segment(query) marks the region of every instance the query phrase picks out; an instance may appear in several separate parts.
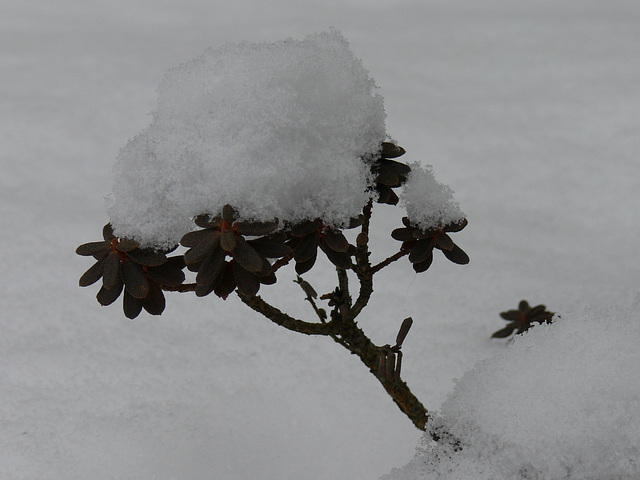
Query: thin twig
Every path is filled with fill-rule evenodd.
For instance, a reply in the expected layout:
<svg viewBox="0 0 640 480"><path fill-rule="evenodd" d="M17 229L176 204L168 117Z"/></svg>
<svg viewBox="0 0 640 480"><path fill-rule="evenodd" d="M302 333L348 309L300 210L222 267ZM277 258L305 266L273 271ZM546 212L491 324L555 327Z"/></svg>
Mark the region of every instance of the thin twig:
<svg viewBox="0 0 640 480"><path fill-rule="evenodd" d="M311 323L296 319L281 311L268 303L259 296L249 296L237 291L237 294L241 301L255 311L261 314L277 324L289 330L309 335L330 335L335 333L335 326L333 322L323 323Z"/></svg>
<svg viewBox="0 0 640 480"><path fill-rule="evenodd" d="M383 268L384 268L397 260L410 253L410 250L400 250L400 251L374 266L371 269L372 274L376 273Z"/></svg>
<svg viewBox="0 0 640 480"><path fill-rule="evenodd" d="M373 202L369 201L363 209L363 216L362 233L366 240L357 246L355 255L356 263L353 269L357 276L360 284L360 289L358 297L349 312L349 318L354 319L362 310L367 304L373 291L373 276L369 259L370 253L368 247L368 235L371 216L372 214Z"/></svg>
<svg viewBox="0 0 640 480"><path fill-rule="evenodd" d="M349 291L349 282L347 272L344 268L336 267L337 272L339 289L342 293L344 304L341 309L342 314L343 318L347 313L350 308L352 303Z"/></svg>

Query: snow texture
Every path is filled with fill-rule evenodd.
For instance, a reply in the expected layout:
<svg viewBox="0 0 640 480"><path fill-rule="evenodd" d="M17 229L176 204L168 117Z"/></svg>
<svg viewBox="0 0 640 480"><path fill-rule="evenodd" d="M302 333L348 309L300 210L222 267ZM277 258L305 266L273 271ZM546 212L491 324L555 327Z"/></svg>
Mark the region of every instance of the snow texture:
<svg viewBox="0 0 640 480"><path fill-rule="evenodd" d="M233 205L243 220L269 221L275 219L292 222L321 217L329 225L340 226L359 213L373 193L367 191L371 174L362 159L377 153L385 136L385 116L382 97L376 93L374 83L339 32L333 31L307 36L302 41L288 40L272 43L239 43L206 50L204 54L168 72L158 88L159 101L152 124L129 142L121 152L114 173L113 198L108 210L116 235L137 239L145 246L172 247L192 228L191 218L202 213L218 214L225 203Z"/></svg>
<svg viewBox="0 0 640 480"><path fill-rule="evenodd" d="M454 200L451 188L438 182L435 178L431 166L423 166L418 163L410 163L411 171L403 188L400 199L406 210L409 221L425 230L443 225L460 221L464 218L464 214L460 211L459 204Z"/></svg>
<svg viewBox="0 0 640 480"><path fill-rule="evenodd" d="M416 457L407 467L384 478L390 480L448 478L463 479L527 479L566 480L640 479L640 417L637 412L640 401L640 296L630 308L613 307L601 310L592 308L556 317L552 325L538 326L517 338L507 351L480 362L464 375L444 404L434 424L459 439L463 448L459 451L430 442L426 435Z"/></svg>

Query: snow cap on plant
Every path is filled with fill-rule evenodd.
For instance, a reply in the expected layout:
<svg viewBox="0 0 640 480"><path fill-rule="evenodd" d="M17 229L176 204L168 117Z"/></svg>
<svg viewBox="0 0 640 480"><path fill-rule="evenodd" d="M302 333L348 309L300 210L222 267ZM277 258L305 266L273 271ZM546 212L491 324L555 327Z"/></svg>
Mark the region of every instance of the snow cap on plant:
<svg viewBox="0 0 640 480"><path fill-rule="evenodd" d="M465 218L453 196L453 192L450 187L440 183L434 177L431 166L424 167L419 163L408 163L411 169L403 186L403 190L400 197L401 203L406 208L407 216L411 224L423 230L427 230L450 224L461 223Z"/></svg>
<svg viewBox="0 0 640 480"><path fill-rule="evenodd" d="M193 228L192 219L203 212L219 212L226 203L235 206L239 220L297 222L319 219L335 227L344 227L376 193L368 188L372 183L372 173L363 160L377 155L386 136L383 101L367 71L349 49L348 43L338 31L332 31L308 36L299 41L290 39L273 43L239 43L206 50L202 55L168 72L160 84L158 104L151 124L121 150L114 172L114 184L107 209L116 235L137 240L142 246L169 247L177 244L184 233Z"/></svg>

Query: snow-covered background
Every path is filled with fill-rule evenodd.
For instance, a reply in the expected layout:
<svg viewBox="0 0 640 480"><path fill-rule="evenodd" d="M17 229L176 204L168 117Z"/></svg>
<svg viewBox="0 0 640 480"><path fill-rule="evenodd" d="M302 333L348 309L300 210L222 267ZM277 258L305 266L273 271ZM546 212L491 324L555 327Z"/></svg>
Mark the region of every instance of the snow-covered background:
<svg viewBox="0 0 640 480"><path fill-rule="evenodd" d="M291 479L376 478L410 461L421 436L361 364L329 339L303 337L277 328L236 301L171 294L164 315L126 320L119 306L99 307L90 288L80 290L76 280L90 265L73 251L78 244L98 239L106 218L104 197L111 191L111 170L120 148L148 124L157 100L155 90L165 70L199 55L206 47L232 41L275 41L339 27L380 88L385 100L388 131L408 152L404 159L433 165L437 179L450 185L471 223L454 239L472 257L469 266L454 266L440 255L427 273L415 276L407 262L398 262L379 275L374 300L360 322L376 343L392 343L402 318L411 315L416 321L404 345L403 374L426 408L438 410L464 372L480 360L505 352L505 342L488 339L503 323L497 312L515 307L522 297L560 313L591 304L616 312L630 307L640 288L638 241L640 234L640 5L634 1L395 1L233 2L180 1L4 1L0 7L1 294L0 306L0 478L7 479ZM382 257L398 248L387 232L400 225L391 208L381 208L374 220L374 238ZM334 287L330 269L309 279L324 292ZM282 274L282 300L299 293ZM301 301L291 309L298 315L311 314Z"/></svg>

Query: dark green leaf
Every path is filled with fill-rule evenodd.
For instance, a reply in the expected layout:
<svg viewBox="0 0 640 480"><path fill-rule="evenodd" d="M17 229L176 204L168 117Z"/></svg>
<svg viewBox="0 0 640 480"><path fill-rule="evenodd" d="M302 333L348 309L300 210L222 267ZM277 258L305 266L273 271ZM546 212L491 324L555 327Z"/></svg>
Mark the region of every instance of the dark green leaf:
<svg viewBox="0 0 640 480"><path fill-rule="evenodd" d="M432 239L438 234L439 234L437 229L435 228L425 229L427 230L415 228L413 231L413 237L417 239ZM435 242L434 245L435 247Z"/></svg>
<svg viewBox="0 0 640 480"><path fill-rule="evenodd" d="M397 228L392 231L391 235L395 240L402 241L410 241L414 239L413 234L414 228Z"/></svg>
<svg viewBox="0 0 640 480"><path fill-rule="evenodd" d="M384 168L380 168L376 181L391 188L400 186L400 180L398 176L389 168L382 167Z"/></svg>
<svg viewBox="0 0 640 480"><path fill-rule="evenodd" d="M237 239L237 245L233 252L234 259L244 268L250 272L261 272L264 268L264 258L245 241L243 237L239 236Z"/></svg>
<svg viewBox="0 0 640 480"><path fill-rule="evenodd" d="M258 277L262 277L270 275L272 272L272 268L271 264L266 258L262 257L262 262L263 264L261 270L254 272Z"/></svg>
<svg viewBox="0 0 640 480"><path fill-rule="evenodd" d="M103 228L103 237L105 241L109 242L113 239L115 238L111 224L109 223L110 224L106 224Z"/></svg>
<svg viewBox="0 0 640 480"><path fill-rule="evenodd" d="M419 263L413 263L412 266L415 272L417 273L421 273L425 271L431 266L433 259L433 254L431 251L431 253L426 259Z"/></svg>
<svg viewBox="0 0 640 480"><path fill-rule="evenodd" d="M500 313L500 317L508 321L515 321L519 320L521 315L522 315L522 312L518 310L508 310L510 311L502 312Z"/></svg>
<svg viewBox="0 0 640 480"><path fill-rule="evenodd" d="M379 164L394 172L395 174L404 176L411 172L411 168L407 165L403 163L399 162L393 160L381 159Z"/></svg>
<svg viewBox="0 0 640 480"><path fill-rule="evenodd" d="M195 292L197 297L203 297L209 294L215 290L213 289L217 286L217 282L216 284L202 285L196 285Z"/></svg>
<svg viewBox="0 0 640 480"><path fill-rule="evenodd" d="M228 252L232 252L235 249L238 242L237 239L242 237L237 237L234 231L230 230L223 230L220 234L220 244L221 248Z"/></svg>
<svg viewBox="0 0 640 480"><path fill-rule="evenodd" d="M385 158L396 158L406 153L406 151L401 147L390 142L382 142L382 147L381 156Z"/></svg>
<svg viewBox="0 0 640 480"><path fill-rule="evenodd" d="M199 269L202 263L203 262L198 262L196 263L187 265L187 270L191 272L198 272Z"/></svg>
<svg viewBox="0 0 640 480"><path fill-rule="evenodd" d="M119 278L115 286L111 289L105 289L103 285L96 296L98 301L102 306L106 306L112 304L119 297L122 292L123 288L123 281Z"/></svg>
<svg viewBox="0 0 640 480"><path fill-rule="evenodd" d="M311 258L316 255L318 244L318 234L312 233L301 239L300 243L295 247L294 254L294 258L298 263L307 261Z"/></svg>
<svg viewBox="0 0 640 480"><path fill-rule="evenodd" d="M376 190L378 191L379 195L377 202L383 204L393 205L397 205L399 201L397 194L388 186L381 183L376 183Z"/></svg>
<svg viewBox="0 0 640 480"><path fill-rule="evenodd" d="M147 278L142 270L141 266L132 261L124 261L121 266L121 275L127 292L136 298L141 299L147 296L149 292L150 286Z"/></svg>
<svg viewBox="0 0 640 480"><path fill-rule="evenodd" d="M333 230L325 230L323 237L325 245L331 249L337 252L347 252L349 248L349 244L345 236L339 231Z"/></svg>
<svg viewBox="0 0 640 480"><path fill-rule="evenodd" d="M131 296L125 289L124 293L123 304L123 309L126 317L130 319L136 318L140 313L143 307L142 300Z"/></svg>
<svg viewBox="0 0 640 480"><path fill-rule="evenodd" d="M539 305L535 307L533 307L527 312L528 316L535 316L544 312L546 308L545 305Z"/></svg>
<svg viewBox="0 0 640 480"><path fill-rule="evenodd" d="M351 257L348 253L344 252L337 252L329 248L322 247L322 249L326 255L329 260L336 266L343 269L350 269L352 266Z"/></svg>
<svg viewBox="0 0 640 480"><path fill-rule="evenodd" d="M451 232L455 233L460 231L466 227L468 223L467 219L463 219L459 221L449 224L444 227L444 231Z"/></svg>
<svg viewBox="0 0 640 480"><path fill-rule="evenodd" d="M418 240L411 250L409 257L409 261L412 263L420 263L426 260L430 256L432 256L433 248L432 243L427 240Z"/></svg>
<svg viewBox="0 0 640 480"><path fill-rule="evenodd" d="M186 233L180 240L180 244L186 247L193 247L204 241L211 241L206 239L211 236L217 230L209 229L203 229L201 230L197 230Z"/></svg>
<svg viewBox="0 0 640 480"><path fill-rule="evenodd" d="M141 265L148 266L158 266L164 264L167 260L165 253L148 248L142 249L138 248L127 253L127 256L135 262Z"/></svg>
<svg viewBox="0 0 640 480"><path fill-rule="evenodd" d="M518 309L521 311L525 311L530 309L529 303L525 300L523 300L519 302Z"/></svg>
<svg viewBox="0 0 640 480"><path fill-rule="evenodd" d="M79 280L79 287L85 287L91 285L96 282L102 277L105 260L105 258L98 261L83 274Z"/></svg>
<svg viewBox="0 0 640 480"><path fill-rule="evenodd" d="M444 254L448 259L454 263L461 265L468 264L470 260L468 256L461 248L454 244L454 248L450 251L446 250L442 250Z"/></svg>
<svg viewBox="0 0 640 480"><path fill-rule="evenodd" d="M385 203L389 205L397 205L399 202L399 198L396 193L392 190L390 190L390 192L389 197Z"/></svg>
<svg viewBox="0 0 640 480"><path fill-rule="evenodd" d="M185 265L184 258L183 256L173 256L175 257L170 257L166 263L160 266L148 268L147 272L154 281L161 285L174 286L179 285L184 282L185 276L183 269Z"/></svg>
<svg viewBox="0 0 640 480"><path fill-rule="evenodd" d="M237 285L233 273L233 268L231 263L226 263L225 268L223 272L221 281L214 289L215 294L221 298L226 299L230 293L234 291Z"/></svg>
<svg viewBox="0 0 640 480"><path fill-rule="evenodd" d="M236 222L234 225L238 232L244 235L253 236L260 236L268 234L272 232L276 229L278 225L277 220L272 222Z"/></svg>
<svg viewBox="0 0 640 480"><path fill-rule="evenodd" d="M453 241L450 236L445 233L440 234L435 236L435 241L436 245L439 249L451 251L455 246Z"/></svg>
<svg viewBox="0 0 640 480"><path fill-rule="evenodd" d="M381 204L391 204L391 201L393 192L390 188L385 185L378 183L376 187L378 194L377 202Z"/></svg>
<svg viewBox="0 0 640 480"><path fill-rule="evenodd" d="M302 262L297 262L295 265L295 270L297 274L301 275L309 271L314 265L316 261L317 255L317 250L314 250L312 257Z"/></svg>
<svg viewBox="0 0 640 480"><path fill-rule="evenodd" d="M533 322L534 321L540 323L540 324L545 323L551 323L551 321L553 317L553 313L549 312L544 312L531 316L531 321Z"/></svg>
<svg viewBox="0 0 640 480"><path fill-rule="evenodd" d="M242 268L238 262L233 262L233 273L238 290L245 295L252 297L256 295L260 287L260 283L255 275Z"/></svg>
<svg viewBox="0 0 640 480"><path fill-rule="evenodd" d="M216 280L220 281L220 275L222 272L225 265L225 259L226 253L220 248L216 248L214 251L210 252L202 263L198 271L196 278L196 284L202 286L211 285L215 286Z"/></svg>
<svg viewBox="0 0 640 480"><path fill-rule="evenodd" d="M106 254L110 249L109 244L103 241L98 242L91 242L80 245L76 250L76 254L83 256L92 256L97 255L102 256Z"/></svg>
<svg viewBox="0 0 640 480"><path fill-rule="evenodd" d="M401 246L401 250L404 251L409 251L414 247L417 242L417 240L411 240L409 241L404 241Z"/></svg>
<svg viewBox="0 0 640 480"><path fill-rule="evenodd" d="M221 236L220 232L213 230L202 230L200 231L190 233L200 233L197 236L197 242L184 255L186 265L189 265L200 262L212 251L219 245ZM196 238L192 237L188 239L188 243L196 242Z"/></svg>
<svg viewBox="0 0 640 480"><path fill-rule="evenodd" d="M362 225L363 223L363 217L361 214L360 216L351 218L349 221L348 225L344 228L349 229L355 228Z"/></svg>
<svg viewBox="0 0 640 480"><path fill-rule="evenodd" d="M222 217L224 221L230 224L232 224L234 221L236 217L236 211L228 204L226 204L223 208L222 213Z"/></svg>
<svg viewBox="0 0 640 480"><path fill-rule="evenodd" d="M112 289L116 284L119 278L120 274L120 258L118 252L112 250L105 258L105 262L103 272L103 286L107 289Z"/></svg>
<svg viewBox="0 0 640 480"><path fill-rule="evenodd" d="M305 237L313 233L318 231L320 224L318 221L303 221L291 227L291 234L298 237Z"/></svg>
<svg viewBox="0 0 640 480"><path fill-rule="evenodd" d="M291 253L291 248L282 242L270 241L268 237L264 237L259 239L249 240L247 243L259 253L266 258L279 258Z"/></svg>
<svg viewBox="0 0 640 480"><path fill-rule="evenodd" d="M267 275L263 276L257 276L258 280L261 284L270 285L274 284L278 281L277 280L275 273L272 272Z"/></svg>
<svg viewBox="0 0 640 480"><path fill-rule="evenodd" d="M194 217L194 223L198 226L202 228L213 228L220 227L222 221L222 217L218 215L218 216L213 217L207 214L202 214Z"/></svg>
<svg viewBox="0 0 640 480"><path fill-rule="evenodd" d="M164 310L166 305L166 301L163 292L160 287L153 283L150 283L150 288L149 293L142 301L142 306L149 314L154 315L161 315Z"/></svg>
<svg viewBox="0 0 640 480"><path fill-rule="evenodd" d="M516 327L516 325L514 324L509 324L504 328L492 334L492 338L505 338L512 334Z"/></svg>
<svg viewBox="0 0 640 480"><path fill-rule="evenodd" d="M128 252L135 249L139 247L139 243L137 241L129 239L120 239L116 245L116 249L121 252Z"/></svg>

